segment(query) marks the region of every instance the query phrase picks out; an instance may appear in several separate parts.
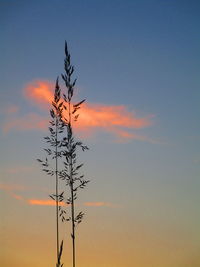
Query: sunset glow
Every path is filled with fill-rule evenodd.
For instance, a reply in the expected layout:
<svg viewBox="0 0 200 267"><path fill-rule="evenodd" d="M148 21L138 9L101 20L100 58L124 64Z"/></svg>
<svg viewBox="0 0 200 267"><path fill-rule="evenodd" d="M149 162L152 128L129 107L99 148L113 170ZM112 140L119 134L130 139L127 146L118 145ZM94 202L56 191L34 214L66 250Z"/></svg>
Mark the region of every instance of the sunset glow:
<svg viewBox="0 0 200 267"><path fill-rule="evenodd" d="M1 40L0 45L1 56L0 65L1 72L0 87L0 241L0 267L53 267L58 266L73 267L200 267L200 122L200 89L200 52L200 1L160 0L114 0L104 1L84 0L68 1L31 0L7 1L0 1ZM69 103L65 103L62 114L66 125L62 123L56 124L54 97L58 100L58 106L63 100L63 92L70 103L72 136L67 120L69 115ZM61 264L57 264L59 244L63 241ZM61 95L54 94L57 81L61 90ZM55 202L56 194L61 201L58 209ZM72 265L74 246L76 265ZM69 84L73 85L72 92Z"/></svg>
<svg viewBox="0 0 200 267"><path fill-rule="evenodd" d="M53 97L54 83L44 80L35 80L34 82L28 83L24 89L24 93L26 97L34 102L38 103L41 107L45 107L43 106L48 103L51 104Z"/></svg>
<svg viewBox="0 0 200 267"><path fill-rule="evenodd" d="M140 129L152 126L153 122L152 121L153 115L149 115L145 117L139 117L133 112L128 111L127 107L123 105L115 106L117 105L112 105L94 104L85 102L81 107L81 113L77 123L74 124L74 127L81 133L85 136L89 136L93 133L97 131L103 131L111 133L120 138L125 139L137 139L143 141L148 141L148 138L127 131L126 129ZM52 82L44 81L40 80L36 80L28 84L24 89L24 93L27 99L33 103L43 109L49 108L51 103L53 99L53 92L54 86ZM41 119L38 124L39 128L46 127L45 120ZM4 127L8 132L9 127L12 128L9 124ZM32 127L37 127L33 120ZM21 126L24 127L26 124L21 122ZM63 113L67 116L67 112ZM27 127L30 125L28 123Z"/></svg>
<svg viewBox="0 0 200 267"><path fill-rule="evenodd" d="M34 205L45 206L56 206L56 202L53 200L45 200L33 199L29 199L28 202L30 205ZM62 202L59 202L59 206L66 206L66 204Z"/></svg>

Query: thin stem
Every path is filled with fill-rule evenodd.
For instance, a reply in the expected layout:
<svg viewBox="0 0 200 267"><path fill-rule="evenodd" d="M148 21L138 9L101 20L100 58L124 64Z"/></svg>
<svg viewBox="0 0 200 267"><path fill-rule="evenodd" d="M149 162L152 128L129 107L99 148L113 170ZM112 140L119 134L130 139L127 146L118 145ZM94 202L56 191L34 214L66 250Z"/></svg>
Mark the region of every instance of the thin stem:
<svg viewBox="0 0 200 267"><path fill-rule="evenodd" d="M71 206L72 225L72 244L73 262L72 266L75 267L75 229L74 216L75 212L74 205L74 198L73 185L72 168L72 153L70 153L70 163L69 165L70 169L69 168L70 174L70 179L71 193L71 197L72 201ZM71 123L71 104L69 100L69 125L72 132ZM71 152L72 147L71 146L71 139L69 143L70 145L70 152Z"/></svg>
<svg viewBox="0 0 200 267"><path fill-rule="evenodd" d="M72 203L71 211L72 217L72 240L73 256L73 267L75 267L75 231L74 216L74 205L73 190L73 182L71 186Z"/></svg>
<svg viewBox="0 0 200 267"><path fill-rule="evenodd" d="M58 263L59 253L59 222L58 205L58 165L57 148L58 144L57 143L58 125L58 121L57 114L56 115L56 159L55 157L56 161L56 231L57 247L57 261Z"/></svg>

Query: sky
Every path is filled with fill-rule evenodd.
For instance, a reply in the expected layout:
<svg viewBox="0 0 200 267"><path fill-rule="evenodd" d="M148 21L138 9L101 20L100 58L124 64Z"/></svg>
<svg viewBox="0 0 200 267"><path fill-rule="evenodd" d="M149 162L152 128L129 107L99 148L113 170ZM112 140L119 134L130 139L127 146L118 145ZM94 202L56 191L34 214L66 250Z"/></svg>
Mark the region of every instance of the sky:
<svg viewBox="0 0 200 267"><path fill-rule="evenodd" d="M199 122L200 78L200 55L199 51L200 43L200 5L199 1L177 0L116 0L102 1L32 0L0 0L0 11L1 38L0 47L1 54L0 67L0 198L1 226L0 265L6 267L48 267L55 266L56 256L55 237L55 207L48 196L54 191L54 178L45 176L35 159L46 156L43 150L46 146L43 137L47 135L50 104L56 78L63 72L64 52L64 42L67 41L75 71L74 76L77 80L75 92L75 101L87 99L81 110L79 119L75 127L76 136L89 146L90 150L78 155L84 166L83 170L87 178L91 180L86 189L78 195L76 210L82 210L86 215L77 230L77 267L200 267L200 231L200 126ZM71 266L70 224L61 224L61 234L64 239L63 266ZM60 82L63 92L65 88L60 77Z"/></svg>

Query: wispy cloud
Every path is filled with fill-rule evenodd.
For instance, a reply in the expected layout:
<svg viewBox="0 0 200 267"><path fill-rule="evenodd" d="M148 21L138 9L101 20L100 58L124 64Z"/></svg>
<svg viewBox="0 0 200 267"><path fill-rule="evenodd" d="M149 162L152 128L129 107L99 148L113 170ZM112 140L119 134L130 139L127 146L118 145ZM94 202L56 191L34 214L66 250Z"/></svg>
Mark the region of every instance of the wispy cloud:
<svg viewBox="0 0 200 267"><path fill-rule="evenodd" d="M79 134L83 135L84 137L88 137L98 132L106 132L112 134L118 142L134 139L147 142L156 143L154 140L138 133L139 130L153 125L153 115L151 114L142 117L137 115L135 111L131 111L124 105L109 105L90 103L84 103L81 108L81 111L78 123L73 124ZM25 98L32 103L43 109L48 110L53 99L54 83L46 80L36 80L27 84L23 90ZM43 130L47 128L48 118L42 116L35 113L30 113L23 116L15 115L4 123L3 130L6 133L12 130L24 131L25 130ZM137 129L137 134L132 132Z"/></svg>
<svg viewBox="0 0 200 267"><path fill-rule="evenodd" d="M56 205L56 203L54 200L50 199L39 199L35 198L31 199L27 199L22 196L22 192L27 191L30 189L26 187L21 185L11 184L2 184L1 182L0 186L0 190L1 190L5 192L13 198L17 200L23 201L25 203L32 206L52 206L52 207ZM102 202L100 201L96 202L92 201L94 202L87 202L76 204L76 206L96 207L117 207L117 205L115 205L109 202ZM59 202L59 206L70 206L63 202Z"/></svg>
<svg viewBox="0 0 200 267"><path fill-rule="evenodd" d="M23 185L9 184L5 184L1 183L0 186L0 190L4 191L5 192L13 198L19 200L23 200L23 198L20 194L16 194L16 191L21 192L26 190L26 187L22 186Z"/></svg>
<svg viewBox="0 0 200 267"><path fill-rule="evenodd" d="M46 199L48 200L40 199L30 199L26 201L28 202L27 203L31 205L47 206L55 206L56 204L57 203L53 200L50 200ZM67 205L63 202L59 202L59 206L65 206Z"/></svg>
<svg viewBox="0 0 200 267"><path fill-rule="evenodd" d="M24 199L21 195L13 193L12 192L12 197L18 200L24 200Z"/></svg>
<svg viewBox="0 0 200 267"><path fill-rule="evenodd" d="M129 131L135 129L140 129L151 126L153 124L151 115L144 117L137 117L135 113L129 111L126 107L122 105L118 106L117 105L113 105L91 104L89 103L82 106L81 114L77 126L75 123L75 127L84 134L90 134L101 131L107 132L113 134L117 137L123 139L139 139L138 136Z"/></svg>
<svg viewBox="0 0 200 267"><path fill-rule="evenodd" d="M46 109L51 103L53 99L53 94L55 86L55 83L45 80L34 80L26 85L23 90L23 93L26 99L30 101L38 106L43 109Z"/></svg>
<svg viewBox="0 0 200 267"><path fill-rule="evenodd" d="M9 191L23 191L27 188L25 186L14 184L8 184L0 183L0 189L8 192Z"/></svg>
<svg viewBox="0 0 200 267"><path fill-rule="evenodd" d="M27 203L31 205L46 206L55 206L56 204L57 203L53 200L43 199L29 199L28 198ZM81 205L89 207L112 207L116 206L111 203L107 202L86 202L82 204L76 204L76 206L81 206ZM59 202L59 206L70 206L68 205L63 202Z"/></svg>
<svg viewBox="0 0 200 267"><path fill-rule="evenodd" d="M23 116L16 115L11 118L10 118L4 122L3 127L3 132L6 133L7 133L12 130L22 131L33 130L45 130L48 124L48 119L42 116L35 113L30 113Z"/></svg>
<svg viewBox="0 0 200 267"><path fill-rule="evenodd" d="M7 106L3 111L3 113L7 114L7 115L15 113L19 111L19 107L16 105L11 104Z"/></svg>

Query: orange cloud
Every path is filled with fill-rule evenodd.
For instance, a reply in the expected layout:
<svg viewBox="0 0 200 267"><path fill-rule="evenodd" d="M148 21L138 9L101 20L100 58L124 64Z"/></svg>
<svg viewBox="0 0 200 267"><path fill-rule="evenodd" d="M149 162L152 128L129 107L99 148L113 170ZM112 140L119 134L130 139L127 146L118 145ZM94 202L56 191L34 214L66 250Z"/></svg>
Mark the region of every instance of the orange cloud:
<svg viewBox="0 0 200 267"><path fill-rule="evenodd" d="M106 128L115 127L123 127L139 129L142 128L152 125L152 121L150 120L151 116L140 118L136 117L135 113L133 112L128 111L126 107L122 105L118 106L110 105L111 106L96 104L85 104L82 106L81 115L79 121L79 127L89 127L87 128L100 127Z"/></svg>
<svg viewBox="0 0 200 267"><path fill-rule="evenodd" d="M93 104L87 103L82 105L81 112L78 122L74 124L74 127L82 134L86 136L97 131L103 131L111 133L123 140L126 139L135 139L143 141L149 141L149 139L144 136L137 135L130 132L129 131L133 129L139 129L151 126L153 124L152 119L152 115L141 117L136 116L135 112L129 111L126 106L122 105L111 105ZM48 81L42 80L37 80L28 84L24 89L24 93L27 99L41 107L45 108L49 107L52 100L53 99L54 83ZM19 124L21 125L20 129L30 129L30 130L38 128L38 129L42 129L47 127L47 120L32 114L29 114L29 122L33 121L33 123L27 123L25 118L20 120L18 124L12 121L12 122L4 127L4 131L7 131L12 128L16 128Z"/></svg>
<svg viewBox="0 0 200 267"><path fill-rule="evenodd" d="M45 108L51 104L53 97L55 85L54 83L49 81L43 80L36 80L34 81L29 83L25 86L24 90L24 94L26 98L35 104L39 105L40 107Z"/></svg>
<svg viewBox="0 0 200 267"><path fill-rule="evenodd" d="M30 199L26 201L28 202L27 203L31 205L48 206L55 206L56 204L57 203L53 200L50 200L46 199L48 200L36 199ZM84 206L93 207L103 207L101 206L110 207L114 206L110 203L106 202L87 202L83 203ZM66 206L68 205L63 202L59 202L59 206Z"/></svg>
<svg viewBox="0 0 200 267"><path fill-rule="evenodd" d="M27 187L21 185L11 184L4 184L0 183L0 190L2 190L4 191L13 198L18 200L25 201L23 202L30 204L28 205L45 206L55 206L56 204L56 202L54 200L50 199L26 199L21 195L15 193L14 191L23 191L27 190ZM111 203L107 202L102 202L98 201L100 202L86 202L82 204L83 206L92 207L119 207ZM59 206L70 206L63 202L59 202ZM76 204L76 206L82 205L80 204Z"/></svg>
<svg viewBox="0 0 200 267"><path fill-rule="evenodd" d="M57 203L53 200L48 200L34 199L30 199L26 201L31 205L47 206L55 206L56 204ZM59 202L59 206L65 206L67 205L63 202Z"/></svg>
<svg viewBox="0 0 200 267"><path fill-rule="evenodd" d="M166 144L166 143L158 139L149 138L149 137L143 135L139 135L134 133L127 132L127 131L120 130L116 133L118 134L117 137L117 142L123 143L124 142L130 139L130 140L133 139L141 141L143 141L153 144Z"/></svg>

